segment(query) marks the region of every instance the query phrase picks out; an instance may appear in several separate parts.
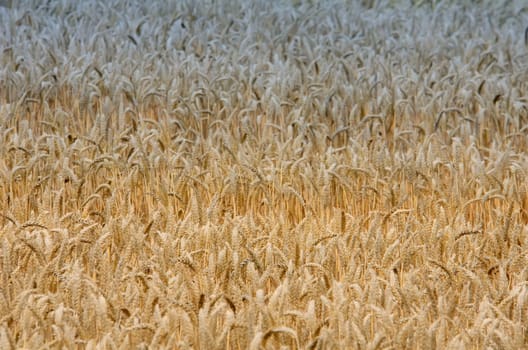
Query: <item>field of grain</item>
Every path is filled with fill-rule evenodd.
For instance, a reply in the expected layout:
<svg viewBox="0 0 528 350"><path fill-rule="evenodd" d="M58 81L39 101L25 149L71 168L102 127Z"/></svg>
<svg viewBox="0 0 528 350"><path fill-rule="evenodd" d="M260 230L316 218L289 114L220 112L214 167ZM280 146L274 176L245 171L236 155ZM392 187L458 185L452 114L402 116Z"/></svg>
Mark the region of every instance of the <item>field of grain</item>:
<svg viewBox="0 0 528 350"><path fill-rule="evenodd" d="M528 49L525 34L528 12L522 1L296 1L292 0L70 1L23 0L0 7L0 349L520 349L528 346Z"/></svg>

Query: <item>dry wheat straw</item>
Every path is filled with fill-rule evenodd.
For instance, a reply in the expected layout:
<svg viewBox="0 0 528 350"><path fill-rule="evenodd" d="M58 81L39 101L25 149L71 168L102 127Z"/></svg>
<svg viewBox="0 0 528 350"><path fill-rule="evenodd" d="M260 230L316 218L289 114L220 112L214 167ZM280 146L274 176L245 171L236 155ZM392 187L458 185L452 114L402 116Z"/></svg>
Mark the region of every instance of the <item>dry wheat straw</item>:
<svg viewBox="0 0 528 350"><path fill-rule="evenodd" d="M528 228L526 106L526 12L521 1L482 2L424 1L303 2L290 0L261 1L95 2L72 3L27 1L0 5L0 235L1 239L0 348L169 348L262 349L287 348L430 349L526 348Z"/></svg>

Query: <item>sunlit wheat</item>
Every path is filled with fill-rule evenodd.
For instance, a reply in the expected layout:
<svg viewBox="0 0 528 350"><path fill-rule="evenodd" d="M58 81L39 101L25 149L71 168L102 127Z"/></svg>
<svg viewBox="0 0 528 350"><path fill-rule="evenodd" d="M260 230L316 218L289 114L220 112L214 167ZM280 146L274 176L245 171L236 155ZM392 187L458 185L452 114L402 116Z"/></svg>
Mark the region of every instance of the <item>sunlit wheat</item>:
<svg viewBox="0 0 528 350"><path fill-rule="evenodd" d="M523 1L282 1L47 1L0 1L0 348L333 349L516 349L528 347L528 181L527 8Z"/></svg>

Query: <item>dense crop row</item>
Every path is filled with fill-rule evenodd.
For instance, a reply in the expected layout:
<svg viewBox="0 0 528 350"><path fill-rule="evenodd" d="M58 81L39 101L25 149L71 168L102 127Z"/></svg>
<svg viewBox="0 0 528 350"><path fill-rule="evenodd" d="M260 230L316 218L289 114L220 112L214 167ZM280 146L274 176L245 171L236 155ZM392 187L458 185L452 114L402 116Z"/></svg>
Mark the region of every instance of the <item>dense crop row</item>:
<svg viewBox="0 0 528 350"><path fill-rule="evenodd" d="M410 3L385 1L123 1L21 1L0 10L0 348L73 348L332 349L518 349L528 345L528 154L528 51L525 40L528 10L518 1L472 3L440 1Z"/></svg>

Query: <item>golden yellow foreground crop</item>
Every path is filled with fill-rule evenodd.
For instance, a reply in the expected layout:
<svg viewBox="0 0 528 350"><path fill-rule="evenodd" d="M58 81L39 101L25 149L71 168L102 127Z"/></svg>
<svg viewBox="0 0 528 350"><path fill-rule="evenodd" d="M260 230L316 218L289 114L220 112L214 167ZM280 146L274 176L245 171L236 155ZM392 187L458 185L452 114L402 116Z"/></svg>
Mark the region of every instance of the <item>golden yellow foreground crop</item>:
<svg viewBox="0 0 528 350"><path fill-rule="evenodd" d="M82 1L27 1L0 8L0 349L134 349L519 349L528 346L528 101L527 94L528 50L525 39L528 11L521 0L464 5L450 1L320 1Z"/></svg>

